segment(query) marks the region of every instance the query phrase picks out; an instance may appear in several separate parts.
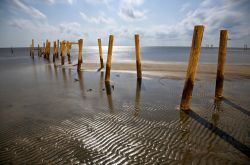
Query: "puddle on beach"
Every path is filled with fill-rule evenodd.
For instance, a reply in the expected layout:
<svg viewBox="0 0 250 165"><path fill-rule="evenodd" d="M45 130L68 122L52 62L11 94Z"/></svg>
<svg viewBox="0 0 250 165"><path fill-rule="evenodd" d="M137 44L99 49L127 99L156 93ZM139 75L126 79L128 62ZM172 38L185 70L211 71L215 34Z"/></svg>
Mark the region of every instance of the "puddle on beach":
<svg viewBox="0 0 250 165"><path fill-rule="evenodd" d="M195 82L191 111L187 113L178 110L184 82L183 78L171 76L148 76L140 82L136 80L136 74L117 72L111 72L112 83L104 84L105 71L87 71L77 72L76 68L56 66L40 57L33 60L28 55L17 59L13 58L1 60L0 73L1 78L0 85L0 164L78 164L82 163L89 164L224 164L245 164L249 163L250 131L250 117L249 87L250 81L249 77L234 78L227 77L224 93L227 99L217 101L213 99L215 80L202 78Z"/></svg>

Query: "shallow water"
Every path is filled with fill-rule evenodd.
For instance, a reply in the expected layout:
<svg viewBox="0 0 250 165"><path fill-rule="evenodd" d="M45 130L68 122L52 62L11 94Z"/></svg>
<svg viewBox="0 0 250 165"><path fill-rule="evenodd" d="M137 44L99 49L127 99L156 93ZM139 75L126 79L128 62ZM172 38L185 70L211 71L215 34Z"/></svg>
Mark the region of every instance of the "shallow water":
<svg viewBox="0 0 250 165"><path fill-rule="evenodd" d="M248 164L250 152L250 110L249 93L250 77L234 76L226 77L224 90L225 100L215 102L213 98L215 83L215 75L199 76L195 84L191 109L190 113L180 112L178 108L184 83L184 79L177 76L155 76L145 75L141 83L136 80L136 74L129 73L111 72L111 85L104 84L104 72L90 71L85 71L78 73L75 69L53 65L43 58L35 57L33 61L27 50L10 57L6 56L0 57L0 164L78 164L82 163L91 164L215 164Z"/></svg>

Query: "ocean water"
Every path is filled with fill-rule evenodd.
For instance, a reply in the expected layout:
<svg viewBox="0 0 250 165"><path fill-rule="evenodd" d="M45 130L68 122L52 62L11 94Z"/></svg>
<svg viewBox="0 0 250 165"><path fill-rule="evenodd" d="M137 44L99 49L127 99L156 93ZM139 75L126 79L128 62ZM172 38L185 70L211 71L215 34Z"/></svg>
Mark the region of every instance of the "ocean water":
<svg viewBox="0 0 250 165"><path fill-rule="evenodd" d="M191 110L187 113L178 110L185 79L177 73L159 76L147 75L143 76L142 82L136 80L136 74L111 71L111 84L104 83L105 71L87 71L77 72L76 67L61 67L59 59L55 64L41 57L30 58L28 48L14 49L14 53L12 56L10 49L0 49L0 164L132 164L212 164L249 164L250 142L250 104L249 100L250 94L250 76L238 75L227 75L224 84L224 100L214 101L215 75L210 74L197 78L194 87ZM185 63L184 59L178 61L178 53L188 57L189 48L183 48L172 50L172 54L166 55L173 48L154 48L149 50L142 48L143 62L165 62L169 61ZM125 48L114 49L113 61L124 61L133 62L133 48ZM85 48L83 54L85 62L99 62L98 49L94 48ZM237 64L246 63L249 58L242 50L233 50L246 59L233 57L238 60ZM216 50L209 48L207 55L212 54L216 59ZM73 51L72 55L75 62L78 53Z"/></svg>
<svg viewBox="0 0 250 165"><path fill-rule="evenodd" d="M141 58L142 62L147 63L187 63L189 57L190 47L141 47ZM135 62L135 48L132 46L114 46L112 60L113 62L126 63L128 62L131 63ZM250 49L246 50L239 48L228 48L227 53L226 62L230 64L250 64ZM208 64L216 64L218 56L218 48L208 48L202 47L199 60L199 63ZM83 63L99 63L99 52L98 47L91 46L83 48ZM12 54L10 48L6 48L4 49L0 49L0 58L8 57ZM78 50L77 46L73 46L71 52L72 60L77 63ZM19 56L23 54L27 54L30 50L27 48L18 48L13 51L17 52ZM103 54L104 62L106 62L108 46L103 46ZM53 52L51 47L51 57ZM15 57L18 58L20 57Z"/></svg>

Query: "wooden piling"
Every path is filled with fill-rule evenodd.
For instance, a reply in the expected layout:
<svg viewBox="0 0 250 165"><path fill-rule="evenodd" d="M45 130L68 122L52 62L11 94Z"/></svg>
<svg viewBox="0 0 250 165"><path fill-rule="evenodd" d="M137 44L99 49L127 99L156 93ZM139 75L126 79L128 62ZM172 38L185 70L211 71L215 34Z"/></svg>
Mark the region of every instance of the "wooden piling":
<svg viewBox="0 0 250 165"><path fill-rule="evenodd" d="M224 72L225 65L226 59L227 44L228 36L228 31L226 30L221 30L220 33L220 37L219 48L218 57L217 74L216 80L215 97L218 98L222 98L223 90Z"/></svg>
<svg viewBox="0 0 250 165"><path fill-rule="evenodd" d="M40 47L38 43L38 57L40 57Z"/></svg>
<svg viewBox="0 0 250 165"><path fill-rule="evenodd" d="M57 40L57 59L59 56L59 52L60 46L60 42L61 41Z"/></svg>
<svg viewBox="0 0 250 165"><path fill-rule="evenodd" d="M77 71L80 71L81 70L82 58L82 53L83 43L83 39L79 39L81 40L78 40L79 49L78 60Z"/></svg>
<svg viewBox="0 0 250 165"><path fill-rule="evenodd" d="M71 60L70 53L71 45L68 40L66 44L67 50L68 64L71 64Z"/></svg>
<svg viewBox="0 0 250 165"><path fill-rule="evenodd" d="M137 33L135 36L135 42L136 56L136 61L137 75L137 79L142 79L141 63L140 50L140 43L139 36Z"/></svg>
<svg viewBox="0 0 250 165"><path fill-rule="evenodd" d="M64 65L64 54L65 46L64 42L62 42L60 48L61 46L61 65Z"/></svg>
<svg viewBox="0 0 250 165"><path fill-rule="evenodd" d="M109 38L109 43L108 52L106 66L105 78L105 82L110 81L110 75L111 65L112 55L113 41L114 38L113 35L110 35Z"/></svg>
<svg viewBox="0 0 250 165"><path fill-rule="evenodd" d="M32 39L31 52L32 57L34 57L34 39Z"/></svg>
<svg viewBox="0 0 250 165"><path fill-rule="evenodd" d="M53 62L55 63L56 50L56 41L54 41L54 45L53 49L54 53L53 54Z"/></svg>
<svg viewBox="0 0 250 165"><path fill-rule="evenodd" d="M48 42L48 53L47 58L50 59L50 49L51 45L50 47L50 42Z"/></svg>
<svg viewBox="0 0 250 165"><path fill-rule="evenodd" d="M100 60L100 64L101 66L100 67L101 69L104 68L103 59L102 46L101 39L98 39L99 52Z"/></svg>
<svg viewBox="0 0 250 165"><path fill-rule="evenodd" d="M194 31L193 35L192 46L190 52L189 62L187 70L186 78L184 87L183 91L182 96L180 107L181 110L189 110L190 104L192 98L192 94L194 83L197 67L200 51L201 44L203 36L204 28L204 26L200 25L194 27Z"/></svg>

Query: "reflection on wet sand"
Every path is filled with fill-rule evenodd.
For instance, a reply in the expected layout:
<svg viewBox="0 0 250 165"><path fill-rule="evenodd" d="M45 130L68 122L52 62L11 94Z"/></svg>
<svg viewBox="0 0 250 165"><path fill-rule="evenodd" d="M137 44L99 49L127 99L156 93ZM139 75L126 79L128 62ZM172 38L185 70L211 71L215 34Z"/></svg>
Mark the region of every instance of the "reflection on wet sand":
<svg viewBox="0 0 250 165"><path fill-rule="evenodd" d="M99 88L99 92L101 99L103 95L103 88L104 90L103 86L104 78L103 80L104 76L104 72L102 70L100 73Z"/></svg>
<svg viewBox="0 0 250 165"><path fill-rule="evenodd" d="M66 87L67 87L68 82L67 81L66 69L64 68L62 68L62 70L63 80Z"/></svg>
<svg viewBox="0 0 250 165"><path fill-rule="evenodd" d="M58 83L58 69L57 71L58 68L56 64L52 65L54 66L54 71L56 80Z"/></svg>
<svg viewBox="0 0 250 165"><path fill-rule="evenodd" d="M136 93L135 97L136 95L135 100L135 104L134 115L136 118L139 114L141 109L140 101L141 97L141 87L142 79L137 79L136 84Z"/></svg>
<svg viewBox="0 0 250 165"><path fill-rule="evenodd" d="M80 71L77 71L77 72L79 83L80 88L83 100L84 99L86 99L85 89L84 84L84 80L83 75L84 73Z"/></svg>
<svg viewBox="0 0 250 165"><path fill-rule="evenodd" d="M112 92L111 88L113 88L113 85L110 84L110 82L105 82L106 93L107 95L108 102L110 113L114 113L114 110L112 96Z"/></svg>

